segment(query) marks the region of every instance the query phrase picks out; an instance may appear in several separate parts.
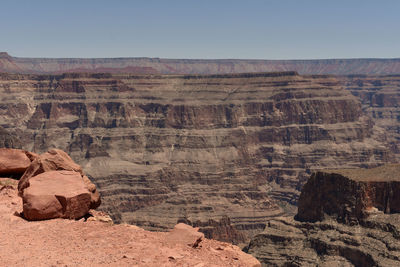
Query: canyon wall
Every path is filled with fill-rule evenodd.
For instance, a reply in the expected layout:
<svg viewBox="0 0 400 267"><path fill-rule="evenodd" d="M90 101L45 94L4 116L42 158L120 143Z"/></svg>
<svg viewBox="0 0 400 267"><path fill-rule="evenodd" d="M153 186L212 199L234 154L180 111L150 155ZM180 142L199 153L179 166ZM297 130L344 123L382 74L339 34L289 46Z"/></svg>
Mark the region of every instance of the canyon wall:
<svg viewBox="0 0 400 267"><path fill-rule="evenodd" d="M0 52L0 72L16 73L47 74L51 73L58 74L69 72L87 72L96 73L100 72L117 73L132 73L189 74L211 74L232 73L255 72L296 71L301 74L333 74L338 75L361 74L377 74L381 75L396 74L400 74L400 59L329 59L307 60L256 60L234 59L181 59L141 58L32 58L27 58L13 57L4 52Z"/></svg>
<svg viewBox="0 0 400 267"><path fill-rule="evenodd" d="M152 230L163 230L173 227L178 220L194 222L212 235L213 230L208 227L213 225L227 231L233 227L242 233L214 233L227 241L239 242L263 229L268 218L294 213L300 190L311 171L326 168L372 167L396 160L392 142L396 137L396 131L386 131L387 125L370 116L373 108L387 110L385 106L370 106L352 94L370 90L364 87L350 88L354 81L344 77L322 76L301 76L294 72L212 75L137 75L115 74L78 74L46 75L0 74L0 127L4 128L4 137L8 146L19 145L25 149L40 153L56 147L68 152L92 179L102 194L103 209L110 213L115 221L136 224Z"/></svg>
<svg viewBox="0 0 400 267"><path fill-rule="evenodd" d="M360 98L362 104L362 108L365 113L374 120L376 126L384 130L381 134L386 134L387 141L390 148L395 154L397 162L400 162L400 81L400 75L387 75L385 76L351 76L345 77L343 81L345 88L349 90L354 95Z"/></svg>
<svg viewBox="0 0 400 267"><path fill-rule="evenodd" d="M400 204L399 200L400 180L400 164L390 164L370 169L346 169L326 170L313 173L303 188L298 204L299 208L296 217L282 217L269 220L264 231L253 238L245 250L260 260L264 266L354 266L358 267L375 266L398 266L400 262L400 222Z"/></svg>

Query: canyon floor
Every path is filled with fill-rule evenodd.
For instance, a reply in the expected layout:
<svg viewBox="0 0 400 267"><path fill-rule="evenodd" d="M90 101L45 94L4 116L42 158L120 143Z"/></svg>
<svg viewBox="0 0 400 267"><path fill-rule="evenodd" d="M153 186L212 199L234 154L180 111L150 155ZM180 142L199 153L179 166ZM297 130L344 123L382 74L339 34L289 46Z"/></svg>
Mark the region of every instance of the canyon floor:
<svg viewBox="0 0 400 267"><path fill-rule="evenodd" d="M251 256L242 252L238 247L225 243L213 240L204 239L196 249L184 243L171 238L171 233L149 232L133 225L114 225L97 221L55 219L45 221L29 222L17 215L22 211L22 201L17 195L17 181L0 177L0 266L7 266L198 266L260 266L259 262Z"/></svg>

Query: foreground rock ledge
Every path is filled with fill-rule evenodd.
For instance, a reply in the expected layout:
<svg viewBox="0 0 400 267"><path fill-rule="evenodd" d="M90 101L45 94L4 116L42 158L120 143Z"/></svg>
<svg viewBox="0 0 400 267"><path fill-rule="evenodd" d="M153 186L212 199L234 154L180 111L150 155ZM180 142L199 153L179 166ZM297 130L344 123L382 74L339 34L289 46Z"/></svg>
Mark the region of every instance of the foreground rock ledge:
<svg viewBox="0 0 400 267"><path fill-rule="evenodd" d="M0 258L1 266L116 266L120 267L131 266L205 266L224 266L257 267L262 266L254 257L243 252L237 247L230 244L204 238L196 229L189 226L179 225L170 233L149 232L132 225L113 225L96 221L81 221L57 219L50 220L29 222L12 214L22 211L22 201L17 195L16 180L0 179Z"/></svg>

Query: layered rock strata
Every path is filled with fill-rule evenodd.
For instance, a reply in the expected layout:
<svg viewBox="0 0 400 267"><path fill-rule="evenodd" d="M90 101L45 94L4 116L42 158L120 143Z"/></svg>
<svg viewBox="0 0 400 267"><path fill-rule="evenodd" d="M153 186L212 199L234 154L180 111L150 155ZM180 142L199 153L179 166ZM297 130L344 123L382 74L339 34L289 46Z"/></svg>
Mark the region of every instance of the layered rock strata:
<svg viewBox="0 0 400 267"><path fill-rule="evenodd" d="M101 72L114 73L147 73L178 74L210 74L256 72L291 71L296 71L302 74L336 74L340 75L357 74L400 74L400 59L333 59L311 60L249 60L227 59L216 60L188 59L133 58L92 58L88 59L76 58L25 58L13 57L4 52L0 53L0 72L46 74L50 73L57 74L71 72L86 72L97 73Z"/></svg>
<svg viewBox="0 0 400 267"><path fill-rule="evenodd" d="M400 213L400 164L394 164L392 165L386 165L372 169L350 170L334 170L314 173L307 182L303 188L298 203L298 212L296 219L302 221L307 221L312 222L324 220L325 216L333 216L338 222L349 224L357 224L362 220L369 216L370 212L380 211L386 213Z"/></svg>
<svg viewBox="0 0 400 267"><path fill-rule="evenodd" d="M137 224L152 230L172 228L180 217L206 224L210 220L218 221L227 214L233 226L251 235L263 229L268 218L292 212L308 172L315 169L339 167L373 167L394 159L384 136L370 118L364 114L359 100L344 89L343 80L328 76L301 76L293 72L217 75L138 75L82 74L46 75L19 75L2 74L0 82L0 126L19 139L24 149L43 152L53 147L58 147L68 152L94 180L104 199L103 209L110 212L115 221Z"/></svg>
<svg viewBox="0 0 400 267"><path fill-rule="evenodd" d="M397 162L400 162L400 75L390 75L386 76L351 76L344 78L344 86L354 95L360 98L363 110L368 116L372 118L377 128L381 128L380 134L386 136L390 148L395 154Z"/></svg>
<svg viewBox="0 0 400 267"><path fill-rule="evenodd" d="M336 170L321 172L312 175L304 187L299 200L299 210L295 220L291 217L278 218L268 221L267 226L263 232L255 236L245 250L255 256L266 266L393 266L398 266L400 262L400 216L399 204L400 164L380 167L368 170L363 169L353 170Z"/></svg>

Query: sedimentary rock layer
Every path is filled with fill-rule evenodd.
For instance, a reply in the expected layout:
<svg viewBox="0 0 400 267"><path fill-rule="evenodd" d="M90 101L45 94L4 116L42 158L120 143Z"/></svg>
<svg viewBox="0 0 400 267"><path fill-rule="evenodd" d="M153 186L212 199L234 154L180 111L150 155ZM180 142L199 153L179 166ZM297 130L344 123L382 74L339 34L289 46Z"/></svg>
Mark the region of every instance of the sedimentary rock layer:
<svg viewBox="0 0 400 267"><path fill-rule="evenodd" d="M388 76L349 76L344 78L344 85L346 89L350 90L352 94L360 98L362 104L362 108L365 113L374 120L376 126L382 129L380 135L385 134L390 147L397 157L397 162L400 162L400 75L390 75Z"/></svg>
<svg viewBox="0 0 400 267"><path fill-rule="evenodd" d="M41 153L54 147L65 150L82 166L96 184L103 198L103 208L111 213L115 221L138 224L150 229L169 229L180 219L205 222L211 220L218 221L227 214L233 226L250 234L264 228L266 219L291 212L308 173L313 169L340 167L372 167L395 159L383 130L375 125L373 120L364 113L359 99L344 89L343 79L329 76L301 76L293 72L274 73L231 74L221 75L140 75L96 74L32 75L0 74L0 124L11 136L18 136L24 149Z"/></svg>
<svg viewBox="0 0 400 267"><path fill-rule="evenodd" d="M400 226L399 222L400 218L400 214L395 214L389 215L385 214L372 216L364 221L362 225L351 226L344 224L340 224L333 220L325 220L321 222L312 223L295 221L293 218L285 217L273 219L269 221L264 231L254 237L245 251L253 255L261 262L263 266L324 266L328 267L335 266L348 266L365 267L380 266L384 267L399 266L400 262L400 235L399 237Z"/></svg>
<svg viewBox="0 0 400 267"><path fill-rule="evenodd" d="M42 74L50 73L57 74L69 72L89 72L94 73L98 72L117 73L137 73L186 74L210 74L256 72L291 71L296 71L302 74L334 74L338 75L359 74L400 74L400 59L333 59L311 60L249 60L227 59L216 60L186 59L135 58L96 58L92 59L72 58L26 58L12 57L3 51L0 55L0 72Z"/></svg>
<svg viewBox="0 0 400 267"><path fill-rule="evenodd" d="M400 164L393 164L379 167L372 169L361 169L333 170L314 173L307 182L303 188L298 203L298 212L296 219L303 221L315 222L324 220L325 216L331 216L341 223L352 224L357 224L368 216L371 211L380 211L386 213L400 213Z"/></svg>
<svg viewBox="0 0 400 267"><path fill-rule="evenodd" d="M300 196L298 212L295 218L285 217L269 220L264 232L255 236L245 250L255 256L267 266L400 266L400 222L399 196L400 188L400 164L393 164L370 169L348 169L328 170L314 173L304 186Z"/></svg>

